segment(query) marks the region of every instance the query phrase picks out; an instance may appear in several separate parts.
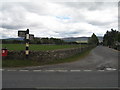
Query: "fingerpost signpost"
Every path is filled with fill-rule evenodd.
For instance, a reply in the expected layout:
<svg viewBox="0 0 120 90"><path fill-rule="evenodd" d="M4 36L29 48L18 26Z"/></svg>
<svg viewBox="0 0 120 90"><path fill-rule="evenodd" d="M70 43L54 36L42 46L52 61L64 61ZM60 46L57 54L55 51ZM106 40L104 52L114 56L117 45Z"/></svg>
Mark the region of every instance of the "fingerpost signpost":
<svg viewBox="0 0 120 90"><path fill-rule="evenodd" d="M33 39L34 37L34 35L33 34L29 34L29 29L25 30L27 31L18 31L18 36L20 37L24 37L25 38L26 50L25 51L26 57L28 60L29 52L29 44L30 38Z"/></svg>

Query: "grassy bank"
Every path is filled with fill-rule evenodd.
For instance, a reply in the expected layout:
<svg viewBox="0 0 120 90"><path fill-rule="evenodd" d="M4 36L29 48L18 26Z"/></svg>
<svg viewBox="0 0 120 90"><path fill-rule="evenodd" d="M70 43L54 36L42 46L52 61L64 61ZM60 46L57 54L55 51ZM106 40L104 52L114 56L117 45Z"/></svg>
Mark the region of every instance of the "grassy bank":
<svg viewBox="0 0 120 90"><path fill-rule="evenodd" d="M53 64L64 63L76 61L81 59L87 56L92 49L90 49L88 50L83 52L79 54L77 54L71 57L63 59L50 61L51 62L41 62L29 60L3 60L2 63L2 67L22 67L31 66L35 66L48 65Z"/></svg>
<svg viewBox="0 0 120 90"><path fill-rule="evenodd" d="M38 50L42 51L51 50L62 49L69 48L80 47L84 47L87 45L47 45L35 44L31 44L29 48L31 50ZM15 50L16 51L25 50L25 44L2 44L2 47L5 48L5 47L9 50Z"/></svg>

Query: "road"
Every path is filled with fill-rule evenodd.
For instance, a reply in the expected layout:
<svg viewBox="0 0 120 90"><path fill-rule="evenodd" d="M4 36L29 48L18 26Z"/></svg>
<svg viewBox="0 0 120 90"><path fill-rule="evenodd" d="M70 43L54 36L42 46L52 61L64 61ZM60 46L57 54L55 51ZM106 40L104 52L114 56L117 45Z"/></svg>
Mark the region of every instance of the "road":
<svg viewBox="0 0 120 90"><path fill-rule="evenodd" d="M99 71L95 71L89 72L91 71L82 72L84 71L76 72L45 72L29 72L25 71L17 72L19 71L15 71L11 72L3 72L3 88L75 88L94 87L99 88L118 87L118 76L117 72L113 71L104 71L106 72Z"/></svg>
<svg viewBox="0 0 120 90"><path fill-rule="evenodd" d="M117 73L118 67L118 54L119 52L110 48L101 46L98 46L92 50L88 56L80 60L73 62L61 64L52 65L38 66L34 67L16 68L8 69L10 68L4 69L4 70L2 74L3 75L2 79L3 83L3 88L74 88L95 87L99 88L112 87L118 87L118 71Z"/></svg>

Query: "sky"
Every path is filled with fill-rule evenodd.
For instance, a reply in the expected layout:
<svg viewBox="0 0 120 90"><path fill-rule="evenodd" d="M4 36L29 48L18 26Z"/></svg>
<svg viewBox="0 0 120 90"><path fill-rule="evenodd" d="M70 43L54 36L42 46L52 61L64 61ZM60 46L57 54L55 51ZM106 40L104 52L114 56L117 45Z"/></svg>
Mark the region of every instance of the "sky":
<svg viewBox="0 0 120 90"><path fill-rule="evenodd" d="M58 1L43 1L39 0L37 1L28 1L22 2L18 1L8 2L5 1L1 3L0 12L0 38L17 38L18 36L18 30L24 30L28 29L30 30L30 34L34 34L35 37L53 37L57 38L74 37L80 37L84 36L88 37L92 35L94 33L98 36L103 36L106 32L107 30L111 30L111 28L118 30L118 2L96 2L98 1L90 2L83 2L77 1L77 0L73 2L71 1L64 1L62 0L62 2Z"/></svg>

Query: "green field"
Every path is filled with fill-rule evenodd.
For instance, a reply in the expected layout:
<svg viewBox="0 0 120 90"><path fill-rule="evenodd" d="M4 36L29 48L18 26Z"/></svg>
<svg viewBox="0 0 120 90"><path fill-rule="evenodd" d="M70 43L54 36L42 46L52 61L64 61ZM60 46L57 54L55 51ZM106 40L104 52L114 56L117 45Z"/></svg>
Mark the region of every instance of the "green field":
<svg viewBox="0 0 120 90"><path fill-rule="evenodd" d="M85 47L85 45L43 45L35 44L31 44L29 48L29 50L37 50L41 51L52 50L63 49L68 48L81 47ZM6 48L5 47L9 50L15 50L16 51L25 50L25 44L2 44L2 48Z"/></svg>

